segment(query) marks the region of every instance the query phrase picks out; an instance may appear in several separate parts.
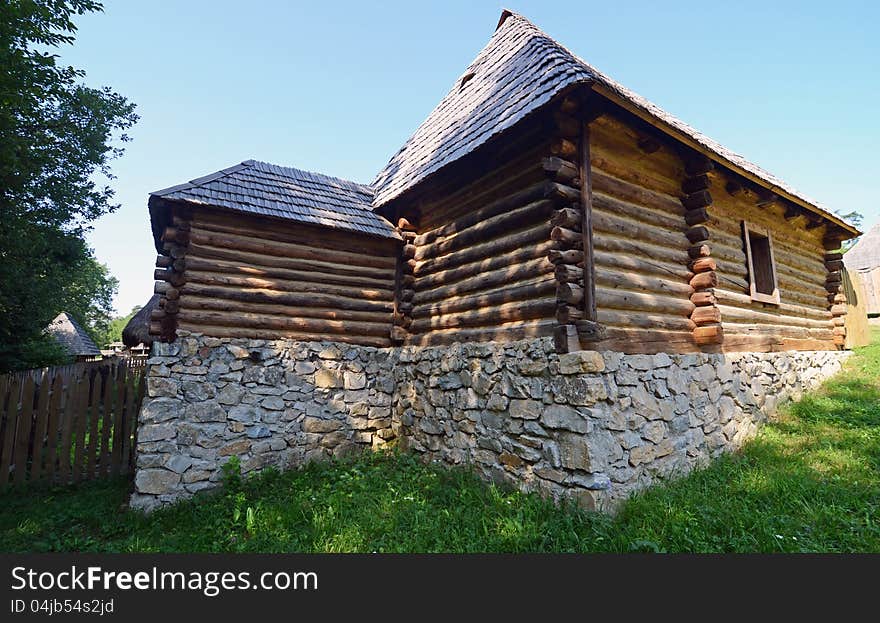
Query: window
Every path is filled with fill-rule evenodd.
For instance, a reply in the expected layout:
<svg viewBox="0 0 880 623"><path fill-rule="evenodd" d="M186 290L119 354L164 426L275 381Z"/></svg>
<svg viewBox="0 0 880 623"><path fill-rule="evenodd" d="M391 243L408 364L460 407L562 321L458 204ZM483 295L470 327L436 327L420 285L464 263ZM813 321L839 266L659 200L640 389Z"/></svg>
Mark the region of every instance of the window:
<svg viewBox="0 0 880 623"><path fill-rule="evenodd" d="M780 297L777 282L771 233L766 229L743 221L742 226L748 266L750 293L752 300L764 303L780 304Z"/></svg>

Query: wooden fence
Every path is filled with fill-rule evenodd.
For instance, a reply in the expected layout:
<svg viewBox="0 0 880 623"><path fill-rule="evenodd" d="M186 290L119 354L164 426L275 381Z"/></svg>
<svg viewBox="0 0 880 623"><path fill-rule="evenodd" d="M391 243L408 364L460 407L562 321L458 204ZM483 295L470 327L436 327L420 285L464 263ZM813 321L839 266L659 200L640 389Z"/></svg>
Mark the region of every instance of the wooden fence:
<svg viewBox="0 0 880 623"><path fill-rule="evenodd" d="M0 376L0 488L38 481L64 483L95 479L130 472L134 464L134 439L138 412L144 391L145 367L139 360L113 360L109 362L90 362Z"/></svg>

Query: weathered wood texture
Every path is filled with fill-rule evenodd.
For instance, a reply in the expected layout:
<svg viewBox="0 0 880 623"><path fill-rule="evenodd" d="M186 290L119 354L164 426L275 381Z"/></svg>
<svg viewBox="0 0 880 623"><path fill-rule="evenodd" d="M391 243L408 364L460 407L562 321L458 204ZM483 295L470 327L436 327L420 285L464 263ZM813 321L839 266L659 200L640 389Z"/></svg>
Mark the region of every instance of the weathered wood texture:
<svg viewBox="0 0 880 623"><path fill-rule="evenodd" d="M43 482L66 484L72 481L96 479L131 471L134 461L133 444L138 412L144 391L145 367L144 360L106 360L0 375L0 491L13 484L20 486L28 483Z"/></svg>
<svg viewBox="0 0 880 623"><path fill-rule="evenodd" d="M416 207L403 205L400 213L408 222L417 223L412 260L403 265L402 273L412 275L412 302L401 310L401 318L412 317L405 335L401 334L405 344L428 345L460 341L511 340L552 334L556 325L557 291L556 268L571 265L559 255L555 264L548 255L553 251L571 248L571 244L557 240L575 235L580 246L580 222L568 212L579 199L579 191L571 186L578 170L566 156L552 157L550 136L531 134L526 141L519 137L510 138L516 149L499 151L508 155L493 167L478 166L436 186L429 197L423 197ZM577 278L577 274L560 269L560 279ZM566 260L582 259L568 253Z"/></svg>
<svg viewBox="0 0 880 623"><path fill-rule="evenodd" d="M831 275L825 265L823 243L824 228L806 229L804 219L786 220L786 205L747 187L732 195L725 189L733 181L721 171L709 173L711 182L709 190L714 199L708 224L712 257L717 263L718 285L712 289L719 305L724 333L724 350L830 350L836 348L826 280ZM749 295L749 278L741 225L743 219L767 229L772 235L777 280L780 293L781 305L753 301Z"/></svg>
<svg viewBox="0 0 880 623"><path fill-rule="evenodd" d="M606 114L591 123L592 220L598 321L605 329L605 340L584 347L629 352L692 352L700 350L694 341L693 332L696 326L690 316L697 306L690 299L695 290L689 283L693 276L688 267L690 242L686 234L689 228L681 200L681 185L685 175L683 161L662 143L649 153L639 147L640 135L618 119Z"/></svg>
<svg viewBox="0 0 880 623"><path fill-rule="evenodd" d="M378 346L390 346L399 243L266 219L246 218L205 209L195 209L189 226L185 268L181 276L176 318L177 327L214 336L264 337L270 339L331 340Z"/></svg>

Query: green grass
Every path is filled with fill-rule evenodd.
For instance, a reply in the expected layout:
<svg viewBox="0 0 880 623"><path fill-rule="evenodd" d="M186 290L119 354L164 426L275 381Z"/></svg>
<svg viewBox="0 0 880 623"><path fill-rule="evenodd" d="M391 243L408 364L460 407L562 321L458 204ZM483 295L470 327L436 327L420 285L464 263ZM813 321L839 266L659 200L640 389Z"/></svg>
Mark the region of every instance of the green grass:
<svg viewBox="0 0 880 623"><path fill-rule="evenodd" d="M301 470L282 474L271 472L148 516L125 510L130 484L124 479L49 490L10 493L0 497L0 551L72 551L451 552L589 552L593 551L744 552L880 552L880 329L874 329L874 343L853 355L845 371L805 399L784 409L778 421L766 427L739 453L718 459L709 467L666 486L654 488L625 503L615 518L557 507L537 497L486 485L468 472L424 465L407 455L373 455L346 462L310 465Z"/></svg>

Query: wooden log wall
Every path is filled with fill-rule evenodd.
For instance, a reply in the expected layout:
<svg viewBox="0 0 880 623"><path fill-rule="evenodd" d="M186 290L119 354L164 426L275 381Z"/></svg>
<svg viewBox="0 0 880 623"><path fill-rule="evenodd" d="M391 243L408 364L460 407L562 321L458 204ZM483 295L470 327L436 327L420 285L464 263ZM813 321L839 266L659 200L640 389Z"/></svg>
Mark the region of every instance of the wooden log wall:
<svg viewBox="0 0 880 623"><path fill-rule="evenodd" d="M155 283L154 292L161 295L157 309L152 310L150 318L150 333L163 341L173 341L176 336L180 306L180 290L185 282L186 254L189 242L192 212L188 207L177 206L171 209L171 224L164 231L162 235L163 248L161 254L157 256L154 274Z"/></svg>
<svg viewBox="0 0 880 623"><path fill-rule="evenodd" d="M391 345L395 279L400 243L356 234L205 209L193 209L188 220L179 216L165 233L171 243L166 256L159 256L159 264L170 264L157 273L157 290L162 291L165 299L150 331L169 339L171 326L217 337L240 337L337 341L382 347Z"/></svg>
<svg viewBox="0 0 880 623"><path fill-rule="evenodd" d="M555 334L560 317L570 329L569 342L577 347L576 321L584 319L584 275L580 174L577 165L580 124L575 116L577 101L563 98L552 105L552 113L533 123L486 161L490 165L469 178L448 178L431 190L430 196L417 202L418 210L405 206L401 212L407 223L413 223L416 234L410 238L411 257L404 257L402 279L412 276L412 304L403 306L402 322L409 322L405 314L411 314L404 343L418 345L430 345L461 341L513 340Z"/></svg>
<svg viewBox="0 0 880 623"><path fill-rule="evenodd" d="M834 313L845 313L845 305L837 309L832 307L839 283L839 272L829 272L838 256L826 256L823 244L826 227L808 227L817 220L802 210L766 191L746 184L729 173L714 171L709 174L711 193L714 199L708 226L711 233L712 256L717 264L719 279L712 291L720 311L724 330L724 351L741 350L745 351L833 349L843 341L838 339ZM772 236L776 275L781 301L778 305L753 301L749 293L749 277L741 224L743 220L766 228Z"/></svg>
<svg viewBox="0 0 880 623"><path fill-rule="evenodd" d="M584 347L633 353L668 352L693 352L701 349L694 341L696 304L692 298L697 291L692 281L696 276L690 269L689 236L698 243L705 239L701 236L693 237L682 200L682 181L695 177L686 175L684 163L676 152L613 116L605 114L590 123L590 147L592 183L592 215L597 318L605 330L604 340ZM710 270L701 275L713 275Z"/></svg>
<svg viewBox="0 0 880 623"><path fill-rule="evenodd" d="M709 175L714 169L713 163L705 157L692 156L685 158L685 175L681 188L685 222L688 226L686 233L689 244L688 251L689 261L688 266L692 274L689 284L694 292L689 299L696 306L690 317L695 326L693 334L695 344L702 346L720 344L723 340L721 313L714 290L718 283L717 261L711 254L709 222L713 199L710 189L711 181Z"/></svg>

